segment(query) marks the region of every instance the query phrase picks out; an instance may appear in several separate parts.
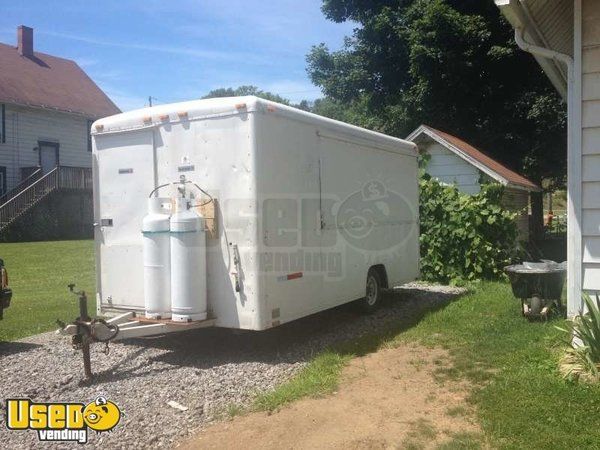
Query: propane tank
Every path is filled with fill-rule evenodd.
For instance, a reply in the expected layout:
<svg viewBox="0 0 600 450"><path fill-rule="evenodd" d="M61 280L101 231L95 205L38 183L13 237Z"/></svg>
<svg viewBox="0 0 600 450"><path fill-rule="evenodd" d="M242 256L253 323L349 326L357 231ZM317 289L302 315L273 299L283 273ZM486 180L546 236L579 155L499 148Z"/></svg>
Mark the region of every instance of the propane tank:
<svg viewBox="0 0 600 450"><path fill-rule="evenodd" d="M170 220L171 287L171 302L172 320L186 322L206 319L207 315L206 251L206 241L204 219L193 210L189 209L187 199L179 196L175 201L175 211Z"/></svg>
<svg viewBox="0 0 600 450"><path fill-rule="evenodd" d="M170 213L163 205L170 202L170 199L156 197L148 198L148 214L143 219L142 225L143 241L144 283L144 290L145 312L147 318L157 319L171 318L170 283Z"/></svg>

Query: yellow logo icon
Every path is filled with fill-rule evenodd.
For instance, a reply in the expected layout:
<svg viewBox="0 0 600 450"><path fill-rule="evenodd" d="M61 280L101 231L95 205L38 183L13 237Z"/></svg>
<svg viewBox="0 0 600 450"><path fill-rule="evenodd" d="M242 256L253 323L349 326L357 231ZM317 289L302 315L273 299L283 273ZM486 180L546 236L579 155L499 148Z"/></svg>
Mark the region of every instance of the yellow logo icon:
<svg viewBox="0 0 600 450"><path fill-rule="evenodd" d="M88 427L98 432L110 431L112 429L119 423L120 419L121 413L117 405L111 401L107 401L105 397L98 397L95 401L87 404L83 412L84 420Z"/></svg>
<svg viewBox="0 0 600 450"><path fill-rule="evenodd" d="M99 397L90 404L57 402L41 403L34 402L29 399L8 399L6 405L6 425L9 430L33 430L37 432L39 440L47 442L74 441L82 444L87 442L88 434L88 428L98 433L110 431L120 422L121 412L117 405L103 397Z"/></svg>

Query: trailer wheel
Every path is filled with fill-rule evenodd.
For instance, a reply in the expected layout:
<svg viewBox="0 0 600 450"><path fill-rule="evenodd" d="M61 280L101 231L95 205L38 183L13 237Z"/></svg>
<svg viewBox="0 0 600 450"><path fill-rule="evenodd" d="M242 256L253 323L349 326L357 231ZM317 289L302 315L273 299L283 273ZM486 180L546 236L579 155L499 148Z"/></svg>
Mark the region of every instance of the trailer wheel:
<svg viewBox="0 0 600 450"><path fill-rule="evenodd" d="M381 277L377 270L372 268L369 271L367 276L366 285L365 297L359 301L362 312L369 314L374 312L378 307L381 301L382 293L382 286Z"/></svg>

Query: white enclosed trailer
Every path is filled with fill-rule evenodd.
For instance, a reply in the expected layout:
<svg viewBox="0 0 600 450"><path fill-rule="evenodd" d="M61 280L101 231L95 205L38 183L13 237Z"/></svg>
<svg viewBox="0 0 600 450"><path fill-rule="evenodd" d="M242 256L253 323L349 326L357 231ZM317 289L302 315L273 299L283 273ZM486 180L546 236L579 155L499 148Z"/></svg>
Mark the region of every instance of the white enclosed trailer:
<svg viewBox="0 0 600 450"><path fill-rule="evenodd" d="M146 311L144 286L156 279L144 280L144 237L141 226L148 213L148 197L163 197L166 215L175 203L174 198L184 195L191 210L203 217L206 264L190 271L198 290L198 299L206 299L208 319L187 324L262 330L366 296L365 307L370 308L383 288L413 280L419 275L417 154L415 144L254 97L236 97L201 100L145 108L101 119L92 125L95 226L98 313L105 316L119 314L122 330L135 328L139 331L122 332L122 337L182 329L169 319L136 322ZM166 262L156 270L171 270L182 265Z"/></svg>

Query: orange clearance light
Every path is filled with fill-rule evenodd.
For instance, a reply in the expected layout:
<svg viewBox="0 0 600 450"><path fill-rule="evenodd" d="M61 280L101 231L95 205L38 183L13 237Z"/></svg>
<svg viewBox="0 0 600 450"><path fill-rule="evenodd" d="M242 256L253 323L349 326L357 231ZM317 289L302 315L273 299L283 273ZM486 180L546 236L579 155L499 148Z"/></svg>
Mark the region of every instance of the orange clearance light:
<svg viewBox="0 0 600 450"><path fill-rule="evenodd" d="M268 112L272 112L276 111L277 108L275 106L271 105L267 105L267 108L266 108Z"/></svg>
<svg viewBox="0 0 600 450"><path fill-rule="evenodd" d="M147 116L143 118L143 122L147 124L147 123L151 123L152 122L152 118L149 116Z"/></svg>
<svg viewBox="0 0 600 450"><path fill-rule="evenodd" d="M180 119L184 119L188 118L188 112L186 111L181 111L177 113L177 114Z"/></svg>
<svg viewBox="0 0 600 450"><path fill-rule="evenodd" d="M95 127L96 131L99 132L103 131L104 127L105 126L101 124L97 124Z"/></svg>
<svg viewBox="0 0 600 450"><path fill-rule="evenodd" d="M169 119L169 115L167 114L159 116L160 120L163 121L167 121Z"/></svg>
<svg viewBox="0 0 600 450"><path fill-rule="evenodd" d="M245 109L247 107L246 103L239 103L235 105L235 108L239 110L241 109Z"/></svg>

